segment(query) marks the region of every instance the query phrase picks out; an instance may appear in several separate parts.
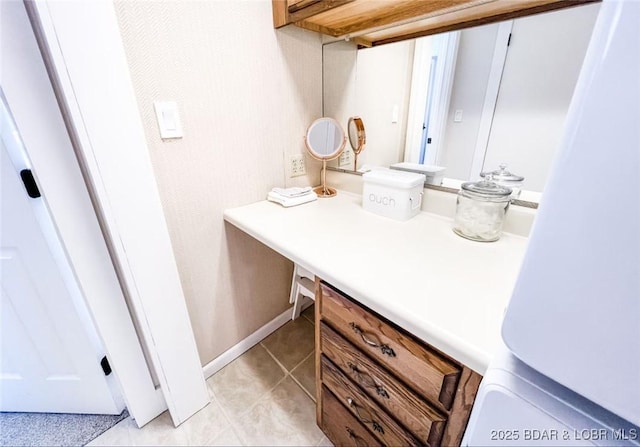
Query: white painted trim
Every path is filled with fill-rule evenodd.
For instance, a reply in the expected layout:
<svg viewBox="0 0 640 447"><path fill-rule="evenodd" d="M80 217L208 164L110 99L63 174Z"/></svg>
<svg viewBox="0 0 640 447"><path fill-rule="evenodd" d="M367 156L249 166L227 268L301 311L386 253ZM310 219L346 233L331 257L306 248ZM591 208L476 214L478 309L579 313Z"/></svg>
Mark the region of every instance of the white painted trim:
<svg viewBox="0 0 640 447"><path fill-rule="evenodd" d="M415 41L414 57L413 62L410 100L408 113L404 155L404 162L418 163L420 154L422 135L422 128L428 84L431 53L431 46L427 38L420 38Z"/></svg>
<svg viewBox="0 0 640 447"><path fill-rule="evenodd" d="M435 123L436 131L432 134L434 135L435 143L433 150L425 164L440 165L440 161L445 133L450 102L455 74L460 35L459 31L449 32L444 53L446 54L444 67L442 71L442 77L441 86L435 114L436 119Z"/></svg>
<svg viewBox="0 0 640 447"><path fill-rule="evenodd" d="M508 48L507 44L513 25L513 19L499 24L489 77L479 127L475 148L468 180L476 180L480 177L489 140L493 117L498 97L502 75L506 59Z"/></svg>
<svg viewBox="0 0 640 447"><path fill-rule="evenodd" d="M436 50L440 54L444 54L444 65L436 69L436 78L435 82L437 95L433 105L431 122L434 128L431 134L435 141L423 164L438 164L441 145L444 137L451 94L453 86L459 44L460 32L456 31L438 37L439 41L435 40L431 37L426 37L416 40L414 54L411 87L411 95L409 107L407 132L405 142L404 162L419 163L422 139L422 126L425 120L425 108L427 100L431 63L431 58ZM439 50L434 48L434 44L438 46Z"/></svg>
<svg viewBox="0 0 640 447"><path fill-rule="evenodd" d="M174 424L179 425L209 402L201 366L149 157L146 141L121 39L113 3L107 0L84 2L58 2L54 0L38 0L32 4L46 47L51 68L57 79L57 85L77 142L77 148L96 200L98 211L108 235L114 258L126 293Z"/></svg>
<svg viewBox="0 0 640 447"><path fill-rule="evenodd" d="M0 41L3 66L0 72L2 89L24 144L25 151L81 291L114 372L108 379L114 381L120 387L129 411L140 425L152 419L166 409L163 397L155 388L151 377L98 221L56 99L23 2L0 2L0 27L5 38Z"/></svg>
<svg viewBox="0 0 640 447"><path fill-rule="evenodd" d="M289 308L253 333L235 345L207 364L203 368L204 377L207 379L257 344L266 337L291 320L292 308Z"/></svg>

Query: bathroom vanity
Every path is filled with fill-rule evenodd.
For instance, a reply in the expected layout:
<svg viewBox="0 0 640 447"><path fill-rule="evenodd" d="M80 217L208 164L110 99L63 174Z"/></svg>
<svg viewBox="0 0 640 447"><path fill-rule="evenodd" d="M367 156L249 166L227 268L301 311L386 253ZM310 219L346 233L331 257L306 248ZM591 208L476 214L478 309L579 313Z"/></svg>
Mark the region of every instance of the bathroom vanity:
<svg viewBox="0 0 640 447"><path fill-rule="evenodd" d="M316 345L317 419L319 425L336 445L395 445L418 446L459 445L470 413L481 378L479 374L452 359L336 290L317 278L316 305ZM367 437L372 435L377 440L372 444Z"/></svg>
<svg viewBox="0 0 640 447"><path fill-rule="evenodd" d="M500 338L500 325L526 246L527 238L507 233L497 242L481 243L463 239L452 232L452 219L424 212L405 222L392 220L363 210L360 195L340 191L336 197L287 208L265 201L224 211L225 220L316 275L316 345L317 419L319 425L336 445L456 445L460 443L481 377Z"/></svg>

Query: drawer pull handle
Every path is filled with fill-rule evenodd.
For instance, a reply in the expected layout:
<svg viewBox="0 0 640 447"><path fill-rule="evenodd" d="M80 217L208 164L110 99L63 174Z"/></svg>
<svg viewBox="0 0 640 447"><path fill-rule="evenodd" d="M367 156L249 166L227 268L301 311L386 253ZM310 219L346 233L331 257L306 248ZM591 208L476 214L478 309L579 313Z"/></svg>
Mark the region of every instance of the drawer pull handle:
<svg viewBox="0 0 640 447"><path fill-rule="evenodd" d="M393 349L387 345L379 342L374 341L368 338L367 337L362 329L355 323L351 321L350 326L355 333L359 335L364 342L368 345L375 348L379 348L383 354L387 355L391 357L395 357L396 355Z"/></svg>
<svg viewBox="0 0 640 447"><path fill-rule="evenodd" d="M360 412L360 408L357 404L352 398L348 397L346 400L350 407L354 409L359 420L366 424L371 424L374 431L384 434L384 428L377 422L369 417L370 418L364 418Z"/></svg>
<svg viewBox="0 0 640 447"><path fill-rule="evenodd" d="M347 426L345 426L347 432L349 437L353 439L355 443L356 447L360 447L361 445L365 445L367 444L362 444L358 441L361 440L362 440L362 438L356 434L354 430Z"/></svg>
<svg viewBox="0 0 640 447"><path fill-rule="evenodd" d="M388 393L383 386L377 384L374 378L370 375L366 373L359 370L357 366L350 362L348 362L348 366L352 372L357 378L358 382L360 382L363 386L375 389L376 393L380 396L389 399L390 397Z"/></svg>

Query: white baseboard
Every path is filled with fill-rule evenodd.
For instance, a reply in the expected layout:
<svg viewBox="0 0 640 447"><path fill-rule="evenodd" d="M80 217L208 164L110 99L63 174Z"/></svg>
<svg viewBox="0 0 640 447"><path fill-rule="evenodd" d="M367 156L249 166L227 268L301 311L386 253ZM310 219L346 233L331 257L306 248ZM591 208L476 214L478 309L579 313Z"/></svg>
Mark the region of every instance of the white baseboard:
<svg viewBox="0 0 640 447"><path fill-rule="evenodd" d="M203 373L206 380L208 378L258 343L263 339L279 328L290 320L292 315L292 307L288 309L247 337L214 359L203 367Z"/></svg>

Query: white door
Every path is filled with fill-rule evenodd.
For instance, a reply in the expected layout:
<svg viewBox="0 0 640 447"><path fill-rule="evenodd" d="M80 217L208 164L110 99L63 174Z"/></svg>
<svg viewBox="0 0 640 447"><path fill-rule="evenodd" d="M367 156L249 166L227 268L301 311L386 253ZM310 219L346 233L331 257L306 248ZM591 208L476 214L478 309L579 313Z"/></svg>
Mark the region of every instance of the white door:
<svg viewBox="0 0 640 447"><path fill-rule="evenodd" d="M0 123L1 166L0 277L1 282L0 411L117 414L123 410L120 398L114 400L110 387L111 378L107 378L101 366L103 352L89 316L42 197L30 198L27 194L19 173L25 164L18 135L12 125L4 104L0 104L2 119Z"/></svg>
<svg viewBox="0 0 640 447"><path fill-rule="evenodd" d="M433 36L428 36L416 40L412 78L412 92L409 107L409 114L407 130L405 156L404 161L408 162L431 165L438 164L441 145L444 135L455 70L460 32L456 31Z"/></svg>

